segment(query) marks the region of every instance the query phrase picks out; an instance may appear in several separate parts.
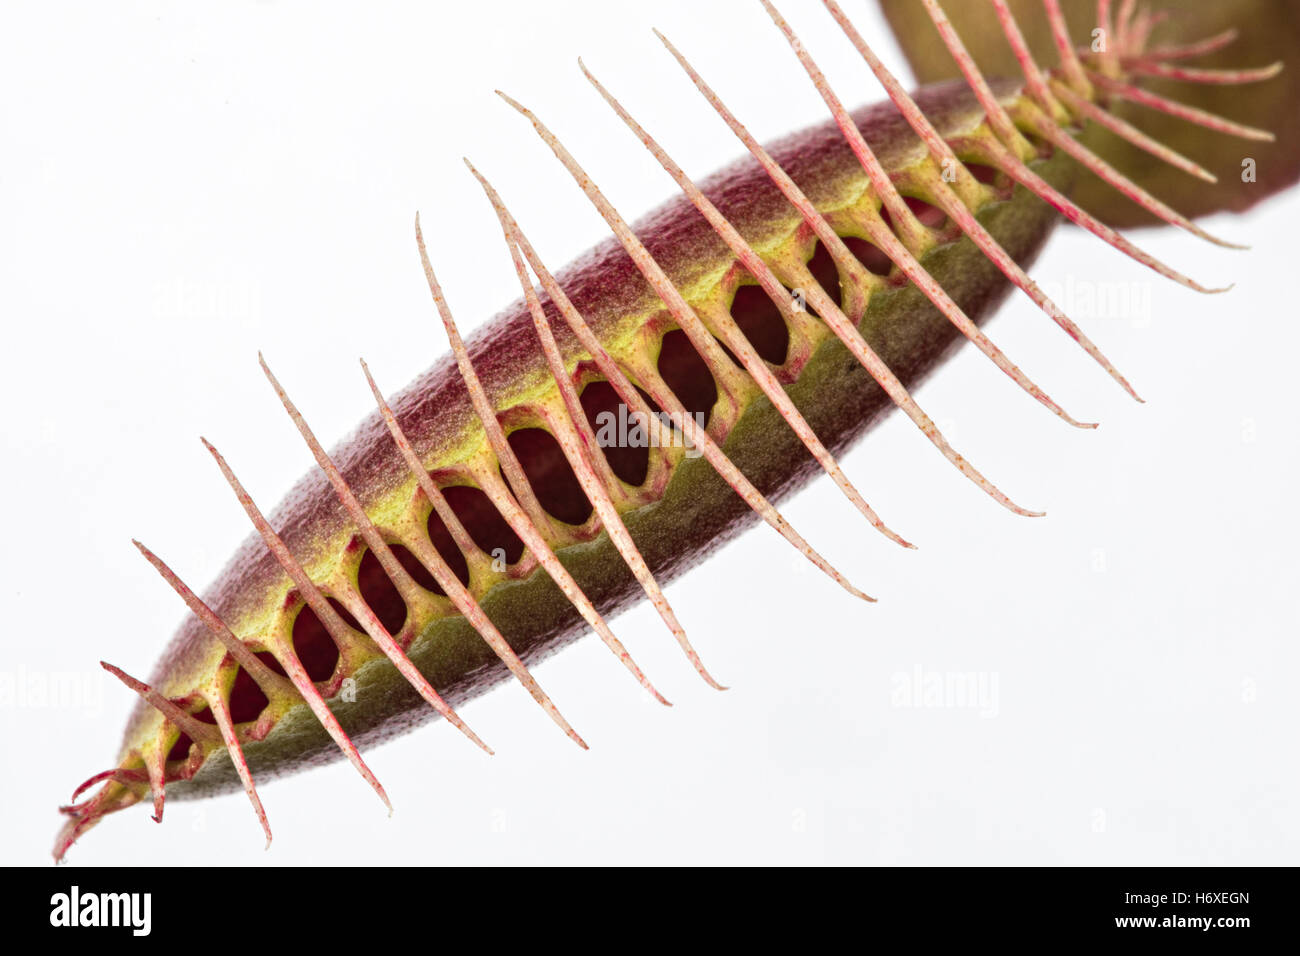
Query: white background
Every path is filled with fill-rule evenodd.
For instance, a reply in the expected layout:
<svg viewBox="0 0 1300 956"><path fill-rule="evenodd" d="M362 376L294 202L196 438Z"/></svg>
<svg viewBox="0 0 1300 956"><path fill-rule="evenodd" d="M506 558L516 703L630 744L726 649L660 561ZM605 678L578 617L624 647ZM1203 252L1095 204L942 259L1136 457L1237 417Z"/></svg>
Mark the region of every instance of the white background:
<svg viewBox="0 0 1300 956"><path fill-rule="evenodd" d="M1297 722L1296 489L1294 231L1300 200L1293 192L1246 216L1214 218L1206 227L1255 247L1235 254L1170 230L1137 235L1144 247L1211 284L1237 282L1227 296L1203 297L1163 281L1082 233L1059 230L1035 268L1149 400L1136 405L1021 296L989 328L1010 356L1076 415L1102 421L1097 432L1070 430L967 347L918 396L962 451L1013 496L1050 514L1035 521L1004 513L948 467L908 422L895 415L844 458L847 471L889 523L922 547L907 554L871 531L823 478L784 507L808 538L882 601L866 608L806 568L772 532L757 528L667 589L706 661L733 690L706 689L644 605L614 625L675 708L647 704L602 645L588 638L538 668L539 678L593 748L579 753L515 686L470 703L462 713L499 752L489 760L440 723L366 754L398 809L392 819L345 763L263 786L276 841L267 853L244 796L170 805L160 827L139 807L106 820L70 852L73 864L646 862L1037 863L1295 863L1300 813L1292 740ZM577 73L579 54L691 173L704 175L741 149L648 32L656 25L672 36L761 139L823 119L825 110L762 9L750 2L486 2L431 5L222 4L203 14L183 5L9 5L0 37L0 293L3 297L3 672L19 684L75 674L86 690L78 707L10 698L0 709L0 861L44 863L72 786L112 762L132 696L96 668L100 657L146 675L184 609L128 543L139 535L197 586L209 582L248 526L196 436L212 438L268 508L312 462L255 366L261 348L321 436L339 438L372 406L355 360L363 354L389 392L444 352L412 242L412 213L422 211L434 263L464 327L480 323L519 294L492 215L459 159L469 154L496 183L553 267L605 236L605 227L524 122L491 94L499 86L539 110L625 213L638 216L675 188ZM883 96L818 3L786 0L787 15L850 103ZM916 673L983 675L988 707L907 707L900 695ZM848 9L891 66L906 69L873 4L852 0ZM1138 291L1136 311L1099 316L1084 297L1098 280Z"/></svg>

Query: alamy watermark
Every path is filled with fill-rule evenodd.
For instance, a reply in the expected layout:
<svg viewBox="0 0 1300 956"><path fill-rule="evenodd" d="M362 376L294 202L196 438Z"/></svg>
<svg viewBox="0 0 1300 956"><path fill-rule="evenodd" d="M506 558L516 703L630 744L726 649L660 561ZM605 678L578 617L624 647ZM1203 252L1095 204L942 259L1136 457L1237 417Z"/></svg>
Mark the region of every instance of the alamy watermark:
<svg viewBox="0 0 1300 956"><path fill-rule="evenodd" d="M158 283L154 288L153 309L155 317L186 320L199 319L220 319L241 323L244 327L255 328L261 323L261 292L259 283L249 280L195 280L183 277L176 277L170 281Z"/></svg>
<svg viewBox="0 0 1300 956"><path fill-rule="evenodd" d="M88 717L95 718L101 716L103 699L103 675L101 671L57 671L33 670L20 665L14 670L0 670L0 710L41 710L52 709L84 712Z"/></svg>
<svg viewBox="0 0 1300 956"><path fill-rule="evenodd" d="M698 458L702 453L692 441L675 427L670 416L664 412L654 413L648 416L638 411L632 411L623 403L619 403L616 411L600 411L595 418L595 431L598 445L603 448L684 447L686 458ZM698 429L703 431L707 422L705 414L697 411L692 416Z"/></svg>
<svg viewBox="0 0 1300 956"><path fill-rule="evenodd" d="M1067 316L1077 321L1096 320L1113 320L1128 321L1140 327L1150 324L1152 317L1152 283L1146 280L1127 281L1081 278L1067 274L1065 281L1047 280L1038 283L1044 294Z"/></svg>
<svg viewBox="0 0 1300 956"><path fill-rule="evenodd" d="M976 711L981 718L994 718L999 714L999 672L972 671L967 672L927 670L918 664L910 671L897 671L891 677L891 706L902 709L964 709Z"/></svg>

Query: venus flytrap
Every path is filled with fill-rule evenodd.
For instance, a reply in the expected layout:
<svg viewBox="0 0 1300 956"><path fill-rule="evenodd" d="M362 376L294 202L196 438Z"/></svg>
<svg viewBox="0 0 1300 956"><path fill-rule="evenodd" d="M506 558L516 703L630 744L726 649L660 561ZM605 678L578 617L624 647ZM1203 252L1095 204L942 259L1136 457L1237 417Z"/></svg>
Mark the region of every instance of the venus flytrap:
<svg viewBox="0 0 1300 956"><path fill-rule="evenodd" d="M974 343L1012 383L1066 422L1079 426L979 328L1009 291L1019 289L1135 400L1138 393L1070 316L1087 281L1052 297L1023 271L1062 216L1194 292L1216 292L1154 259L1070 197L1081 167L1093 170L1128 202L1203 239L1215 240L1086 145L1093 123L1125 139L1178 177L1214 178L1214 173L1111 113L1119 100L1155 104L1222 134L1264 141L1267 133L1145 92L1148 79L1215 85L1277 82L1275 67L1209 72L1183 62L1232 38L1182 37L1150 47L1161 28L1147 13L1100 4L1100 47L1068 26L1058 0L1044 0L1040 12L1061 64L1045 72L1016 20L1022 1L989 3L976 40L1010 43L1018 73L987 79L939 2L917 3L965 81L903 91L835 0L822 2L890 100L850 112L774 5L762 4L793 49L796 70L820 92L831 119L763 147L680 53L663 40L691 82L751 156L696 184L584 65L585 77L683 194L630 226L557 139L526 106L506 98L532 125L615 236L566 269L552 273L488 179L470 166L497 217L524 299L463 341L416 226L418 249L442 329L453 354L390 399L362 366L378 407L349 440L328 453L264 363L266 375L317 464L275 512L263 514L217 449L207 446L255 531L215 586L199 597L152 550L136 545L192 612L147 684L106 663L105 668L140 696L116 764L77 787L55 846L56 859L103 816L148 799L160 821L166 800L244 789L271 840L255 781L344 755L387 805L388 798L359 749L439 714L490 753L454 710L462 701L511 676L572 741L586 747L526 666L591 627L650 699L667 704L605 620L644 594L701 677L715 687L659 585L759 518L793 546L792 559L819 572L800 579L800 600L832 600L823 578L871 602L779 513L774 500L817 473L826 473L866 524L907 548L837 462L835 454L896 406L958 471L1013 514L1035 516L972 466L910 392L964 338ZM977 701L996 714L996 681Z"/></svg>

